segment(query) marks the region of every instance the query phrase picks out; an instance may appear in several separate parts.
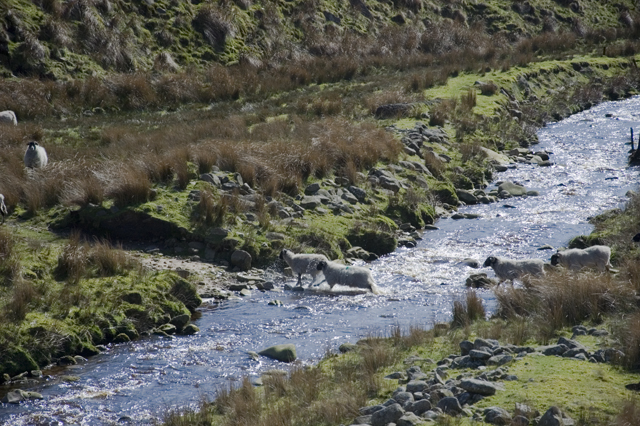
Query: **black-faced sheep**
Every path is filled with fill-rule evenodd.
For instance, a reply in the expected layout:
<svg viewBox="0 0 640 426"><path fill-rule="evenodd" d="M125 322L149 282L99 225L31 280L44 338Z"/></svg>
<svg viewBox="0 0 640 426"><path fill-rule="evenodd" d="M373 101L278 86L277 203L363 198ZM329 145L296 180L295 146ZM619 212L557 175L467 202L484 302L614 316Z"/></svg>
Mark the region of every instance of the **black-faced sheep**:
<svg viewBox="0 0 640 426"><path fill-rule="evenodd" d="M317 267L321 261L329 261L323 254L295 254L289 250L285 249L281 251L279 258L287 263L294 273L298 275L298 280L297 285L301 287L302 283L301 278L302 274L310 274L312 277L312 282L313 284L320 273Z"/></svg>
<svg viewBox="0 0 640 426"><path fill-rule="evenodd" d="M27 168L41 168L46 166L48 162L48 157L45 149L36 142L33 141L29 143L24 156L24 163Z"/></svg>
<svg viewBox="0 0 640 426"><path fill-rule="evenodd" d="M570 270L579 270L583 268L592 268L603 272L611 268L610 260L611 250L608 246L598 245L582 249L570 249L557 252L551 258L551 264L554 266L562 266Z"/></svg>
<svg viewBox="0 0 640 426"><path fill-rule="evenodd" d="M8 213L6 205L4 199L4 195L2 194L0 194L0 213L2 216L2 223L6 222L5 221L5 217Z"/></svg>
<svg viewBox="0 0 640 426"><path fill-rule="evenodd" d="M1 111L0 114L0 124L10 124L17 125L17 120L16 116L14 112L10 110L5 110L7 111Z"/></svg>
<svg viewBox="0 0 640 426"><path fill-rule="evenodd" d="M489 256L484 263L484 267L491 267L495 273L500 282L505 281L512 281L516 279L521 279L527 276L540 277L545 275L544 262L540 259L529 259L513 260L500 257Z"/></svg>
<svg viewBox="0 0 640 426"><path fill-rule="evenodd" d="M379 290L373 278L369 269L357 266L347 266L337 263L329 261L323 261L318 264L317 269L322 271L331 289L337 284L357 288L369 289L373 294L379 294Z"/></svg>

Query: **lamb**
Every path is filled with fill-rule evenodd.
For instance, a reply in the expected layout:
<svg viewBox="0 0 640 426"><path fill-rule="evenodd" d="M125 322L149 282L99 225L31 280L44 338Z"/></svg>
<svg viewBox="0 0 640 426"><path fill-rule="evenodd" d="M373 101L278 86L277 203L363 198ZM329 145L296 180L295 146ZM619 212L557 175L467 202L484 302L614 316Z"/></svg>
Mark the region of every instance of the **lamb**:
<svg viewBox="0 0 640 426"><path fill-rule="evenodd" d="M0 114L0 124L10 124L17 125L17 118L14 112L10 110L5 110L7 111L1 111Z"/></svg>
<svg viewBox="0 0 640 426"><path fill-rule="evenodd" d="M326 280L332 290L334 285L338 284L356 288L368 289L374 294L380 294L379 290L373 279L370 270L366 268L357 266L347 266L337 263L329 261L322 261L317 265L317 269L323 272Z"/></svg>
<svg viewBox="0 0 640 426"><path fill-rule="evenodd" d="M46 150L42 147L36 142L32 140L29 144L24 156L24 162L26 167L31 169L36 168L41 168L47 166L48 160Z"/></svg>
<svg viewBox="0 0 640 426"><path fill-rule="evenodd" d="M315 282L316 278L320 273L317 267L320 261L329 261L323 254L295 254L289 250L285 249L281 251L279 258L285 261L291 268L295 274L298 274L298 279L297 286L302 286L301 278L302 274L310 274L312 277L312 283Z"/></svg>
<svg viewBox="0 0 640 426"><path fill-rule="evenodd" d="M6 222L5 221L5 217L8 213L6 205L4 199L4 195L2 194L0 194L0 213L2 216L2 223Z"/></svg>
<svg viewBox="0 0 640 426"><path fill-rule="evenodd" d="M489 256L484 263L484 267L491 267L495 273L500 282L505 281L512 281L516 279L521 279L527 276L541 277L545 275L544 264L543 260L539 259L529 259L513 260L499 257Z"/></svg>
<svg viewBox="0 0 640 426"><path fill-rule="evenodd" d="M570 270L579 270L583 268L592 268L603 272L609 270L612 266L610 263L611 248L607 246L597 245L582 249L571 249L560 251L551 256L551 264L554 266L560 265Z"/></svg>

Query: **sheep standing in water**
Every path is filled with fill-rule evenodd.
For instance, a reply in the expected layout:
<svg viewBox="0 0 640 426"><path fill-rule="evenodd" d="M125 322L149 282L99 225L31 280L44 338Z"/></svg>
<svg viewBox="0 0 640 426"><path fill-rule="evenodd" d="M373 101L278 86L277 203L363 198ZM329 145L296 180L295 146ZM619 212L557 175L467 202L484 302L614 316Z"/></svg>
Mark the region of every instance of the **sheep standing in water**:
<svg viewBox="0 0 640 426"><path fill-rule="evenodd" d="M26 167L32 169L45 167L48 163L48 157L45 149L36 142L32 140L29 144L24 156L24 163Z"/></svg>
<svg viewBox="0 0 640 426"><path fill-rule="evenodd" d="M297 286L301 286L302 284L301 278L302 274L310 274L312 277L312 281L309 286L315 282L316 278L320 273L317 267L321 261L329 261L323 254L295 254L289 250L285 249L281 251L279 258L287 263L294 273L298 275L298 279Z"/></svg>
<svg viewBox="0 0 640 426"><path fill-rule="evenodd" d="M500 282L505 281L512 281L516 279L521 279L527 276L540 277L545 275L544 266L544 262L540 259L531 259L513 260L500 257L491 256L486 259L483 266L492 268Z"/></svg>
<svg viewBox="0 0 640 426"><path fill-rule="evenodd" d="M5 110L7 111L1 111L0 114L0 124L10 124L17 125L17 118L14 112L10 110Z"/></svg>
<svg viewBox="0 0 640 426"><path fill-rule="evenodd" d="M2 194L0 194L0 213L2 216L2 223L6 222L5 221L5 217L8 213L6 205L4 199L4 195Z"/></svg>
<svg viewBox="0 0 640 426"><path fill-rule="evenodd" d="M607 246L597 245L582 249L570 249L557 252L551 258L551 263L554 267L560 265L570 270L576 271L585 268L591 268L603 272L609 270L612 266L610 263L611 248Z"/></svg>
<svg viewBox="0 0 640 426"><path fill-rule="evenodd" d="M373 278L369 269L357 266L347 266L337 263L329 261L322 261L317 265L317 269L322 271L331 289L337 284L357 288L368 289L375 294L380 294L379 290Z"/></svg>

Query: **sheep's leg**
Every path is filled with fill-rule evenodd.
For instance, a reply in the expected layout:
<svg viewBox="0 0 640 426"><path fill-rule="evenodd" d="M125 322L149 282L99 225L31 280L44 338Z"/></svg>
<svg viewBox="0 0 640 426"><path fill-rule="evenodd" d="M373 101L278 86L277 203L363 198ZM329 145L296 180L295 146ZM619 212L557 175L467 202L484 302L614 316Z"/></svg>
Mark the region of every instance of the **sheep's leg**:
<svg viewBox="0 0 640 426"><path fill-rule="evenodd" d="M298 279L296 287L297 286L302 286L301 275L303 274L301 273L298 274Z"/></svg>

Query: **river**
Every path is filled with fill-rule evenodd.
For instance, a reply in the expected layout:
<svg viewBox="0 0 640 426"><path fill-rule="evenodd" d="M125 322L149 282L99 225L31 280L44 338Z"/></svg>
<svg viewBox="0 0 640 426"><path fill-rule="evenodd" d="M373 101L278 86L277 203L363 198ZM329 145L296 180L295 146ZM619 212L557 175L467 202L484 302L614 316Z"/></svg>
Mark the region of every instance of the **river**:
<svg viewBox="0 0 640 426"><path fill-rule="evenodd" d="M154 336L110 347L109 351L92 358L85 364L55 372L47 382L31 390L41 392L46 399L19 405L0 404L0 422L9 425L72 425L151 424L168 409L196 404L203 398L213 399L217 389L228 386L246 376L259 376L262 371L275 368L286 369L290 366L263 358L254 361L246 354L275 344L292 343L296 345L300 364L316 363L327 351L336 351L339 344L356 341L368 335L388 334L393 327L426 326L450 319L453 300L464 296L466 276L475 271L460 262L466 258L474 258L482 263L488 255L502 255L514 258L533 257L549 260L552 252L536 250L542 245L563 246L574 236L592 231L588 218L625 203L627 191L638 188L639 169L626 166L630 126L640 128L640 96L622 101L605 103L538 130L539 144L533 149L550 151L554 166L545 168L524 164L494 176L499 180L514 180L541 194L537 197L514 198L489 205L465 206L460 212L480 214L480 219L462 220L442 219L437 222L438 230L426 231L416 248L401 248L369 265L384 295L333 295L321 292L255 292L248 298L216 303L208 299L201 308L202 315L196 322L201 331L195 335L166 340ZM490 290L478 290L489 313L495 309L495 298ZM281 289L285 282L283 276L273 274L272 278ZM60 379L61 374L77 376L78 380L69 382ZM284 306L269 306L268 301L280 299Z"/></svg>

